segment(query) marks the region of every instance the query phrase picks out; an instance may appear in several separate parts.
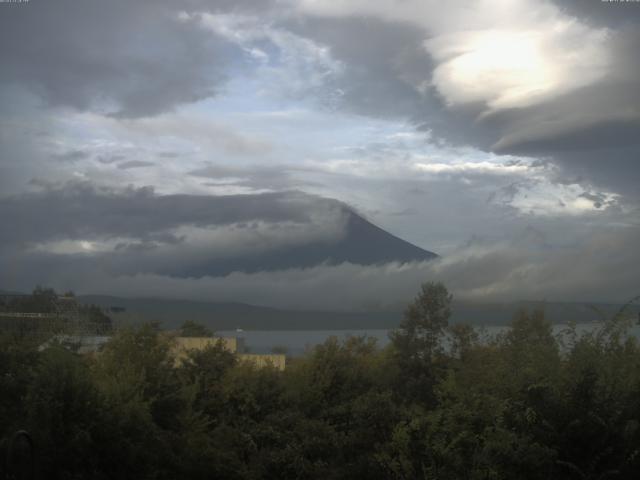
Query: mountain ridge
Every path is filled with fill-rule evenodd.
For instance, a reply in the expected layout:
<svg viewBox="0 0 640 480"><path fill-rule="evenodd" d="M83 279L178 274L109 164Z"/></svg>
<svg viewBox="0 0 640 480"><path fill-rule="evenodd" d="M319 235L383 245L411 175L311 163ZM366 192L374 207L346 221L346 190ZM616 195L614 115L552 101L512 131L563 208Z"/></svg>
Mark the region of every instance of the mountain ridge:
<svg viewBox="0 0 640 480"><path fill-rule="evenodd" d="M350 209L345 208L344 212L348 215L345 226L345 234L334 241L316 241L300 245L283 247L255 255L211 260L189 265L179 269L173 268L159 273L180 277L224 276L234 272L254 273L262 271L274 271L298 268L309 268L325 264L334 265L349 263L360 265L378 265L391 262L406 263L416 261L426 261L438 258L437 254L419 247L392 234L370 222Z"/></svg>

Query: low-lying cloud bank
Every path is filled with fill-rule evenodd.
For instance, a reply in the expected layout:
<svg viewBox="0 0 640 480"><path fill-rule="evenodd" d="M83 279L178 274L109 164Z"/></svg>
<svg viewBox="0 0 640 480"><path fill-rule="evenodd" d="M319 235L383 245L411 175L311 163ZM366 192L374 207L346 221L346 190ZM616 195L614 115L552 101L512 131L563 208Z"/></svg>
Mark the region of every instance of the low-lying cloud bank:
<svg viewBox="0 0 640 480"><path fill-rule="evenodd" d="M640 252L634 246L640 244L640 228L629 227L601 232L572 247L551 247L537 241L532 232L526 232L519 240L491 245L472 244L447 257L427 262L404 264L393 263L377 266L341 265L248 274L234 273L224 277L178 278L149 273L113 275L103 258L92 261L64 255L25 259L7 270L6 262L0 281L28 289L36 281L62 289L72 288L79 292L129 296L160 297L215 301L236 301L285 308L336 310L391 308L405 304L415 295L420 283L429 280L443 281L459 299L479 301L539 300L558 301L625 301L640 293Z"/></svg>
<svg viewBox="0 0 640 480"><path fill-rule="evenodd" d="M529 226L499 242L476 239L441 258L426 262L392 263L365 266L346 263L335 265L328 263L307 268L287 268L305 263L259 263L263 252L278 251L285 256L298 246L336 242L344 234L349 207L338 201L297 192L226 196L158 195L148 188L110 189L84 183L71 183L61 186L43 186L28 194L0 197L0 220L6 227L0 233L0 289L28 290L38 284L84 293L242 302L286 308L337 310L391 308L407 303L425 280L443 281L459 299L479 301L532 300L567 301L624 301L640 293L640 227L634 224L594 224L575 240L563 242L545 235L544 227ZM255 269L242 269L247 259L255 259ZM225 271L214 268L222 263L228 267Z"/></svg>
<svg viewBox="0 0 640 480"><path fill-rule="evenodd" d="M135 245L149 247L183 242L189 235L185 228L195 231L227 227L249 230L259 230L261 224L284 226L281 236L290 242L294 235L291 231L290 225L307 225L310 232L314 225L339 224L345 206L341 202L294 191L258 194L217 196L180 194L168 195L157 195L152 187L109 188L86 182L69 182L62 185L39 185L37 190L17 195L0 197L0 220L8 227L0 230L0 249L15 245L24 248L36 248L63 242L91 244L109 242L118 244L119 239L127 246ZM318 232L320 236L329 234Z"/></svg>

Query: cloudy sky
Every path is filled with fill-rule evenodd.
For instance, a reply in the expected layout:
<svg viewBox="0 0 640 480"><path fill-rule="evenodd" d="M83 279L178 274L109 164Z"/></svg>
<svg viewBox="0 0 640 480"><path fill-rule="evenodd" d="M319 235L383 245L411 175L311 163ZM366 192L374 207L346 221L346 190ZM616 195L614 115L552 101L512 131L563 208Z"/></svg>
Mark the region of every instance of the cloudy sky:
<svg viewBox="0 0 640 480"><path fill-rule="evenodd" d="M625 300L640 292L640 2L513 0L438 1L424 0L112 0L31 0L0 6L0 289L28 289L38 283L79 292L226 300L291 307L367 308L394 304L410 298L424 279L443 279L459 297L476 299ZM349 264L273 272L233 273L225 277L170 275L171 268L203 258L233 258L340 236L346 206L389 232L441 256L436 262L362 267Z"/></svg>

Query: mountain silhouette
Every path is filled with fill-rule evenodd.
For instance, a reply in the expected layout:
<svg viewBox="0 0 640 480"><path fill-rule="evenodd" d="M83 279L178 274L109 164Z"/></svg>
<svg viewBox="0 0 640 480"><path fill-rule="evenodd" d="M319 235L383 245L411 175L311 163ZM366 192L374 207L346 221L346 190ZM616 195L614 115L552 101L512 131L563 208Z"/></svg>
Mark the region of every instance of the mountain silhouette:
<svg viewBox="0 0 640 480"><path fill-rule="evenodd" d="M346 219L344 235L332 241L315 241L300 245L279 248L242 257L214 259L183 267L180 271L173 270L161 273L182 277L223 276L233 272L252 273L262 271L273 271L300 268L309 268L320 265L338 265L346 262L361 265L377 265L392 262L408 263L409 262L430 260L438 257L435 253L422 249L391 234L373 224L349 209L345 209Z"/></svg>

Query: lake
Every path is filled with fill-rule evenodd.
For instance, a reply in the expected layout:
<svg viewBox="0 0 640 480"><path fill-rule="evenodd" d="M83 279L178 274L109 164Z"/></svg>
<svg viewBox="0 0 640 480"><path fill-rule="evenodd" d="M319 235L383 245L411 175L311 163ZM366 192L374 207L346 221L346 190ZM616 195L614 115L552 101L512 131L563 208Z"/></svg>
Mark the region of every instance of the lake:
<svg viewBox="0 0 640 480"><path fill-rule="evenodd" d="M383 347L389 343L389 329L360 329L356 330L246 330L240 333L234 330L218 331L215 335L226 336L235 336L244 337L246 346L251 353L271 353L274 347L284 347L290 356L299 356L315 346L324 342L330 337L334 336L340 339L344 339L351 336L366 336L376 338L379 346ZM485 326L476 328L482 336L492 336L504 331L509 327L503 326ZM579 334L588 332L602 325L596 322L577 324L576 329ZM640 326L634 324L629 333L637 338L640 338ZM567 328L567 325L558 324L553 327L554 333L558 334Z"/></svg>

